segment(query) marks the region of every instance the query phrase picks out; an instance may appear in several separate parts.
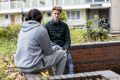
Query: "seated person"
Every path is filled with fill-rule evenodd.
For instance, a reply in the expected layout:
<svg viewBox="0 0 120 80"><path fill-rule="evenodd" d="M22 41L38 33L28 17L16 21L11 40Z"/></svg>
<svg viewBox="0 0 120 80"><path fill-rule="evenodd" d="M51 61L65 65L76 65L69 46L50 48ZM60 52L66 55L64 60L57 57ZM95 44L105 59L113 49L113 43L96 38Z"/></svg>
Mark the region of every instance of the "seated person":
<svg viewBox="0 0 120 80"><path fill-rule="evenodd" d="M55 6L54 8L53 6L52 13L52 17L54 18L45 24L45 28L46 28L50 37L50 40L56 44L62 47L62 50L66 50L67 52L67 58L66 69L68 74L73 74L74 71L72 59L70 54L68 50L70 48L71 42L69 29L67 24L60 20L60 13L62 12L62 8L57 6Z"/></svg>
<svg viewBox="0 0 120 80"><path fill-rule="evenodd" d="M65 51L63 50L58 50L61 49L60 47L56 45L54 46L51 45L51 42L48 35L47 30L43 27L41 25L42 15L40 11L36 9L31 9L28 13L26 19L26 20L22 25L18 36L17 47L16 52L14 56L14 61L16 66L20 72L25 73L39 73L42 68L43 70L43 68L55 65L55 73L56 75L60 75L63 74L64 68L66 64L67 55Z"/></svg>

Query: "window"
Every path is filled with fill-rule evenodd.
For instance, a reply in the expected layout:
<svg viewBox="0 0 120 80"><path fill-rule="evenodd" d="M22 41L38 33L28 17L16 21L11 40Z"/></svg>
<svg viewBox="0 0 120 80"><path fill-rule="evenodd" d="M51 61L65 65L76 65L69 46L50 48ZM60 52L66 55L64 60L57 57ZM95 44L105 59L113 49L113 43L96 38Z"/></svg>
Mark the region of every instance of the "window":
<svg viewBox="0 0 120 80"><path fill-rule="evenodd" d="M76 17L75 12L76 11L72 11L71 14L71 19L74 20L75 20L75 15Z"/></svg>
<svg viewBox="0 0 120 80"><path fill-rule="evenodd" d="M70 20L79 20L80 18L80 11L68 11L67 14L67 19Z"/></svg>
<svg viewBox="0 0 120 80"><path fill-rule="evenodd" d="M15 1L11 1L10 3L10 7L11 9L15 9L16 8L16 4Z"/></svg>
<svg viewBox="0 0 120 80"><path fill-rule="evenodd" d="M48 15L50 18L51 14L52 13L47 13L47 17Z"/></svg>
<svg viewBox="0 0 120 80"><path fill-rule="evenodd" d="M86 3L92 3L92 0L86 0Z"/></svg>
<svg viewBox="0 0 120 80"><path fill-rule="evenodd" d="M64 5L70 5L71 4L71 0L64 0Z"/></svg>
<svg viewBox="0 0 120 80"><path fill-rule="evenodd" d="M38 0L32 0L32 7L38 7Z"/></svg>
<svg viewBox="0 0 120 80"><path fill-rule="evenodd" d="M76 18L79 19L80 19L80 11L77 11L76 14Z"/></svg>
<svg viewBox="0 0 120 80"><path fill-rule="evenodd" d="M70 11L68 11L67 14L67 19L70 20Z"/></svg>
<svg viewBox="0 0 120 80"><path fill-rule="evenodd" d="M28 0L24 0L24 6L25 8L29 8L30 6L30 1Z"/></svg>
<svg viewBox="0 0 120 80"><path fill-rule="evenodd" d="M2 5L2 9L6 10L10 8L9 5L10 7L9 2L5 1L7 2L3 2Z"/></svg>
<svg viewBox="0 0 120 80"><path fill-rule="evenodd" d="M1 0L4 2L8 2L8 0Z"/></svg>
<svg viewBox="0 0 120 80"><path fill-rule="evenodd" d="M53 2L52 0L46 0L46 6L52 6Z"/></svg>
<svg viewBox="0 0 120 80"><path fill-rule="evenodd" d="M94 0L94 2L104 2L104 0Z"/></svg>
<svg viewBox="0 0 120 80"><path fill-rule="evenodd" d="M78 5L76 4L80 5L81 1L82 0L74 0L73 3L73 4Z"/></svg>
<svg viewBox="0 0 120 80"><path fill-rule="evenodd" d="M56 0L57 5L62 5L63 4L63 0Z"/></svg>
<svg viewBox="0 0 120 80"><path fill-rule="evenodd" d="M15 15L10 15L11 22L14 23L15 23Z"/></svg>
<svg viewBox="0 0 120 80"><path fill-rule="evenodd" d="M8 15L5 15L5 19L8 19Z"/></svg>
<svg viewBox="0 0 120 80"><path fill-rule="evenodd" d="M16 1L17 8L19 8L23 7L23 2L19 0Z"/></svg>
<svg viewBox="0 0 120 80"><path fill-rule="evenodd" d="M110 2L110 0L105 0L108 2Z"/></svg>
<svg viewBox="0 0 120 80"><path fill-rule="evenodd" d="M12 1L16 1L14 0L9 0Z"/></svg>
<svg viewBox="0 0 120 80"><path fill-rule="evenodd" d="M0 9L2 9L2 3L0 1Z"/></svg>

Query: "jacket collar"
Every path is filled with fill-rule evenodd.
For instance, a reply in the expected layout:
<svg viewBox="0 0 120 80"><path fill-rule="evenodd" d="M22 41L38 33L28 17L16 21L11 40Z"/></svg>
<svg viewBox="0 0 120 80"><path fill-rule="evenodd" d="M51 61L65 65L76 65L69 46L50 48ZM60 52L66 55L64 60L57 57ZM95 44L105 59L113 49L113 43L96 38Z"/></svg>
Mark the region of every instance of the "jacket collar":
<svg viewBox="0 0 120 80"><path fill-rule="evenodd" d="M57 22L55 22L52 18L51 23L51 24L58 25L62 22L61 21Z"/></svg>

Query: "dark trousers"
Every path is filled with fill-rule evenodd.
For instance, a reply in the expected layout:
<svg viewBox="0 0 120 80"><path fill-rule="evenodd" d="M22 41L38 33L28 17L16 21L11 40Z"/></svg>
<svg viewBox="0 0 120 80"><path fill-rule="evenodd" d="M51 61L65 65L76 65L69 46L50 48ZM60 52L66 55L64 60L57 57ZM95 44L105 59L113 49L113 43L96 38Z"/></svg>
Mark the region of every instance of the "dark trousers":
<svg viewBox="0 0 120 80"><path fill-rule="evenodd" d="M67 53L67 59L65 69L66 67L67 74L73 74L74 73L74 69L73 62L71 56L71 54L69 53Z"/></svg>

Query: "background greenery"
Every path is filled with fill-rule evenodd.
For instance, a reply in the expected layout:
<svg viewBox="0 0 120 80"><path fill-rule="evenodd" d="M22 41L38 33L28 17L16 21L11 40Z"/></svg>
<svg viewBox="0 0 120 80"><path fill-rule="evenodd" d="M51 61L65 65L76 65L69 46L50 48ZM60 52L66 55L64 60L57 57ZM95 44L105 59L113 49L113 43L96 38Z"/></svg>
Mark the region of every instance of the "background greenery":
<svg viewBox="0 0 120 80"><path fill-rule="evenodd" d="M13 53L15 53L16 45L17 36L19 31L19 25L10 25L7 27L0 27L0 80L16 80L14 79L17 74L18 76L18 72L13 72L13 74L11 70L13 69L10 69L10 67L14 67L13 60L12 56L13 58Z"/></svg>

